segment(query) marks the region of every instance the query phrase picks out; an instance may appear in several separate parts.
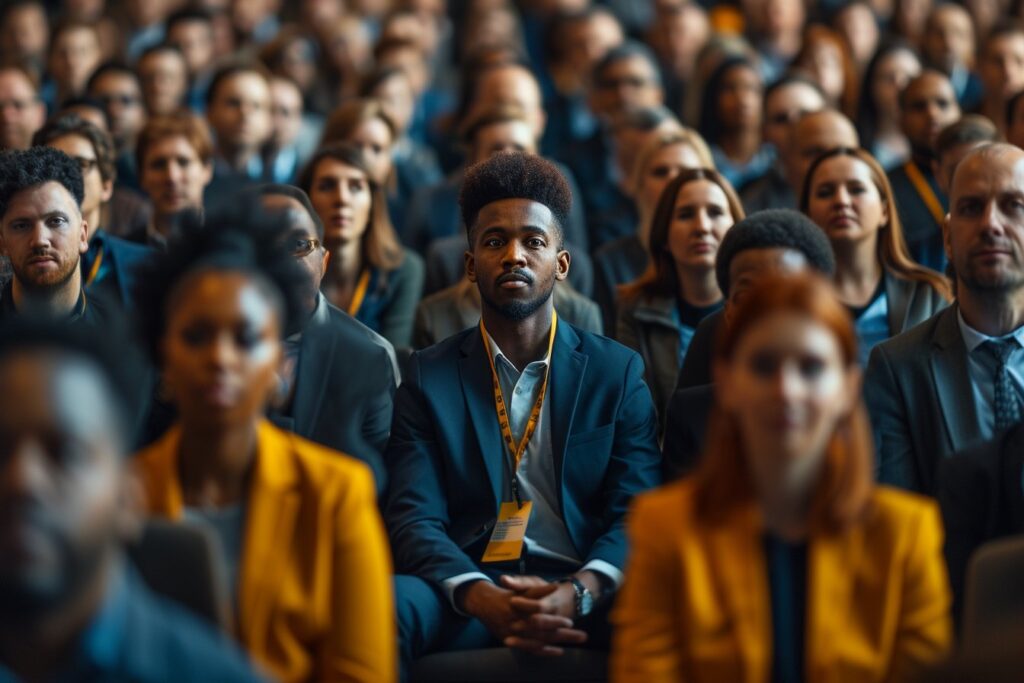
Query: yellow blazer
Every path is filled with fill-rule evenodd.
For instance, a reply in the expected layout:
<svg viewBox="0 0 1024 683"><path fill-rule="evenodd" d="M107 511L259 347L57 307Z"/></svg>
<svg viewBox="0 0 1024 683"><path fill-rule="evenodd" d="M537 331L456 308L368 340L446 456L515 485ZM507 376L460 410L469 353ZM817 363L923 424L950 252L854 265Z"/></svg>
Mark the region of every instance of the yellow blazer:
<svg viewBox="0 0 1024 683"><path fill-rule="evenodd" d="M610 668L614 683L708 682L770 683L772 651L770 594L760 515L752 505L736 512L721 524L710 527L695 520L693 481L683 480L636 498L628 523L632 550L625 581L611 618L615 627ZM942 529L937 505L923 497L879 487L867 519L842 534L814 536L809 543L804 646L805 680L817 683L896 683L911 680L921 668L944 657L951 645L950 593L942 552Z"/></svg>
<svg viewBox="0 0 1024 683"><path fill-rule="evenodd" d="M390 682L398 678L391 561L384 529L376 504L373 476L365 464L281 430L264 420L258 426L257 452L245 510L246 517L238 581L238 638L250 655L281 681L343 681ZM172 519L180 519L183 505L178 466L180 430L177 426L135 458L151 514Z"/></svg>

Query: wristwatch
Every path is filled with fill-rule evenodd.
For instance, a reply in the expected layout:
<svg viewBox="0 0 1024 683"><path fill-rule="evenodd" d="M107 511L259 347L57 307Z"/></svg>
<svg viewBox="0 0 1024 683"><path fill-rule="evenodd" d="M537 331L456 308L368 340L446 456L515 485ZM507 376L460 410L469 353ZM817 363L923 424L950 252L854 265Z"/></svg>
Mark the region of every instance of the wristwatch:
<svg viewBox="0 0 1024 683"><path fill-rule="evenodd" d="M578 578L570 576L562 580L562 582L571 583L575 592L575 614L577 618L588 616L592 611L594 606L594 599L593 595L589 590Z"/></svg>

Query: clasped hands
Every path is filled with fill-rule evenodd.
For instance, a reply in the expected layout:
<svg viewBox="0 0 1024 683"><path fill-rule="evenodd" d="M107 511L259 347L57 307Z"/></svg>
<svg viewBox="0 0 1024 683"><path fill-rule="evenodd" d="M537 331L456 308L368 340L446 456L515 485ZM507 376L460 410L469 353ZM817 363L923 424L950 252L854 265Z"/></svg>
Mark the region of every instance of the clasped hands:
<svg viewBox="0 0 1024 683"><path fill-rule="evenodd" d="M507 646L544 656L557 656L564 653L563 645L577 645L586 641L587 633L574 627L575 605L575 591L570 583L553 583L536 576L522 575L502 575L498 584L480 580L468 585L461 600L463 611L481 620L487 628Z"/></svg>

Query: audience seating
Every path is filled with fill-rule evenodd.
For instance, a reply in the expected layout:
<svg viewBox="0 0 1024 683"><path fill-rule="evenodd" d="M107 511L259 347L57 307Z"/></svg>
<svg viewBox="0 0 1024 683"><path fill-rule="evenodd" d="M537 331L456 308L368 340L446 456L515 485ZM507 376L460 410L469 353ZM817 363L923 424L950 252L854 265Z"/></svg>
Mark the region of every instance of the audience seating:
<svg viewBox="0 0 1024 683"><path fill-rule="evenodd" d="M607 657L605 653L582 649L568 649L563 657L555 658L536 656L508 648L490 648L486 649L448 652L429 655L416 661L411 672L411 680L415 683L519 683L526 680L535 683L604 683L607 679Z"/></svg>
<svg viewBox="0 0 1024 683"><path fill-rule="evenodd" d="M987 643L1002 640L1000 636L1010 630L1019 631L1024 614L1024 535L985 543L975 552L970 561L966 582L964 611L962 623L963 646L968 650L975 650Z"/></svg>

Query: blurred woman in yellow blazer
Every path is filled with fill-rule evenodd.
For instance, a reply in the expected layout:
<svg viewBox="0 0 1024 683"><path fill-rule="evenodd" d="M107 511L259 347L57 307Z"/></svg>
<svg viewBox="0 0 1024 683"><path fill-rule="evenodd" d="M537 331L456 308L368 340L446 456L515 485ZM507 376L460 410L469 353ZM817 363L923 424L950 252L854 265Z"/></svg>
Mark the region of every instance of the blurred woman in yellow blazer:
<svg viewBox="0 0 1024 683"><path fill-rule="evenodd" d="M257 663L280 681L343 681L388 682L396 679L397 658L390 562L386 536L376 505L373 475L363 463L273 427L262 415L274 390L286 402L289 392L278 371L289 358L283 340L303 314L309 315L298 256L271 237L275 228L265 222L283 217L250 215L207 220L213 228L182 235L144 276L144 331L162 373L163 386L177 407L178 423L137 457L137 467L152 515L198 522L213 531L226 559L223 579L233 596L237 638Z"/></svg>
<svg viewBox="0 0 1024 683"><path fill-rule="evenodd" d="M944 657L951 643L950 594L943 558L940 516L932 500L872 484L871 437L861 400L856 338L850 318L826 281L805 276L766 280L738 302L716 349L714 372L717 404L711 418L703 460L693 476L637 498L630 518L631 558L613 616L612 680L618 683L702 682L783 683L857 683L910 681L922 669Z"/></svg>

